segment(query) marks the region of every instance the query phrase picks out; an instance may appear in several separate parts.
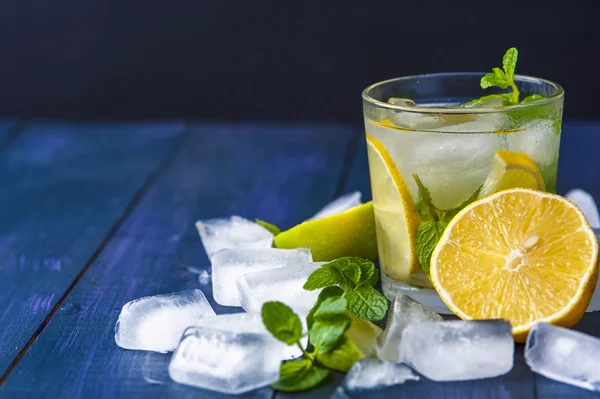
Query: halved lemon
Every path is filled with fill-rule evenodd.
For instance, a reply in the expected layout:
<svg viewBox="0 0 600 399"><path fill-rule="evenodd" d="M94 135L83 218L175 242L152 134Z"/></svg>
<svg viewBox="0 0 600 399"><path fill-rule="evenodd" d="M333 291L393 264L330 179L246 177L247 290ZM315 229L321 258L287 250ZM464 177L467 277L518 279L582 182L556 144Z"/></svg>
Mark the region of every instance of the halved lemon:
<svg viewBox="0 0 600 399"><path fill-rule="evenodd" d="M411 275L421 269L416 256L414 240L419 221L418 215L409 190L390 154L381 142L371 135L367 133L367 143L370 174L377 231L377 239L380 263L384 272L391 277L402 281L408 281Z"/></svg>
<svg viewBox="0 0 600 399"><path fill-rule="evenodd" d="M583 315L590 301L596 285L598 273L598 241L581 210L566 198L556 195L528 189L517 188L503 191L472 203L456 215L444 232L433 253L431 260L431 279L441 298L456 315L463 319L487 319L504 318L512 323L516 342L523 342L534 322L542 321L567 327L573 326Z"/></svg>
<svg viewBox="0 0 600 399"><path fill-rule="evenodd" d="M478 198L483 198L494 193L504 190L517 187L535 189L545 191L544 181L537 167L531 158L523 153L504 150L497 150L495 156L494 162L492 169L483 185Z"/></svg>

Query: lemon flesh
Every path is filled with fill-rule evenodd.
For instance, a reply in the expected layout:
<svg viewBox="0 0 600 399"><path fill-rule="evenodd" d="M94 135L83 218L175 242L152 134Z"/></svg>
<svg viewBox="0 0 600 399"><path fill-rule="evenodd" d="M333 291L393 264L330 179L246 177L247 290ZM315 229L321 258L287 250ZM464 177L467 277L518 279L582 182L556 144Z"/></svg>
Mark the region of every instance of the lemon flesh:
<svg viewBox="0 0 600 399"><path fill-rule="evenodd" d="M494 163L490 172L480 191L479 198L483 198L494 193L504 190L516 187L534 189L544 191L545 187L543 178L533 160L523 153L504 150L497 150L495 156Z"/></svg>
<svg viewBox="0 0 600 399"><path fill-rule="evenodd" d="M487 319L502 318L511 321L516 342L523 342L534 322L542 321L567 327L573 326L583 315L590 301L596 285L598 273L598 241L581 210L566 198L534 190L518 188L503 191L472 203L456 215L444 232L433 253L431 260L431 279L441 298L456 315L463 319Z"/></svg>

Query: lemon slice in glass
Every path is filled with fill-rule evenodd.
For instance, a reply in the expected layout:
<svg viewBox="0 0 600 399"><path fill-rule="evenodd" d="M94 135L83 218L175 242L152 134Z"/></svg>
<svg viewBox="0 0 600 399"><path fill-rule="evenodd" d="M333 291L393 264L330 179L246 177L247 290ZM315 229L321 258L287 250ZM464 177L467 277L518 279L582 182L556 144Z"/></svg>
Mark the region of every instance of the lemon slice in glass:
<svg viewBox="0 0 600 399"><path fill-rule="evenodd" d="M411 275L421 270L416 255L414 239L419 222L419 218L410 192L395 163L387 150L381 142L371 135L367 134L367 144L371 182L374 201L375 220L377 227L377 239L380 264L383 272L392 278L402 281L409 281Z"/></svg>
<svg viewBox="0 0 600 399"><path fill-rule="evenodd" d="M534 189L544 191L545 187L543 178L534 162L525 154L518 152L503 150L497 150L495 156L494 162L492 169L483 185L478 198L483 198L494 193L507 189L520 187Z"/></svg>

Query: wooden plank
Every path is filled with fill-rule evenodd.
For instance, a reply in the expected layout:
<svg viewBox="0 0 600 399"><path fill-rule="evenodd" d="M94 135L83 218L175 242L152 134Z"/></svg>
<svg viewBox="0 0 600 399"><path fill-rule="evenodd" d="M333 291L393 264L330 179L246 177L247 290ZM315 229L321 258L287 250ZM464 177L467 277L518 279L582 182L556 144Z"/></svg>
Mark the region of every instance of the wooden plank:
<svg viewBox="0 0 600 399"><path fill-rule="evenodd" d="M0 180L2 187L0 194L0 233L0 376L4 373L30 340L126 209L130 201L161 162L183 128L183 124L145 125L113 125L97 126L68 124L31 124L0 154Z"/></svg>
<svg viewBox="0 0 600 399"><path fill-rule="evenodd" d="M210 284L199 284L196 275L188 272L188 266L209 271L209 265L194 227L194 220L236 214L248 217L259 217L286 226L301 222L333 197L350 131L347 127L316 125L205 125L197 128L182 148L175 161L150 190L99 256L37 340L0 389L0 397L73 398L143 398L166 397L189 398L219 397L212 393L173 383L148 383L154 380L164 381L168 357L116 348L113 336L115 323L122 305L129 300L142 296L201 287L212 302ZM248 397L269 398L273 395L269 387L251 393ZM239 308L227 308L214 305L218 313L239 311Z"/></svg>

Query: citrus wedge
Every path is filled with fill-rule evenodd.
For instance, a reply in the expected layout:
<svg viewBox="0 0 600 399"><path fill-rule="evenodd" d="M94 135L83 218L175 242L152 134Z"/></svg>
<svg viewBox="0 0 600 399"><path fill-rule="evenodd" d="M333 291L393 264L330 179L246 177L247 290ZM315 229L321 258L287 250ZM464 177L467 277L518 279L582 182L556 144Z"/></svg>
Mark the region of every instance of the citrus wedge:
<svg viewBox="0 0 600 399"><path fill-rule="evenodd" d="M431 260L431 279L441 298L456 315L463 319L485 319L504 318L512 323L515 340L522 343L533 324L538 320L571 328L583 315L595 289L598 273L598 241L581 210L566 198L556 195L528 189L517 188L499 192L469 205L457 214L448 225L434 250Z"/></svg>
<svg viewBox="0 0 600 399"><path fill-rule="evenodd" d="M373 202L369 202L342 212L319 219L306 221L294 227L275 236L274 243L275 247L287 249L310 247L314 261L328 261L347 256L355 256L365 258L373 261L377 261L377 247L373 206Z"/></svg>
<svg viewBox="0 0 600 399"><path fill-rule="evenodd" d="M374 201L375 220L377 227L377 239L380 263L384 272L390 277L407 282L412 274L420 270L414 244L414 239L419 219L411 194L395 163L382 143L374 137L367 133L367 143L371 183Z"/></svg>
<svg viewBox="0 0 600 399"><path fill-rule="evenodd" d="M494 193L504 190L517 187L535 189L545 191L544 181L537 167L530 157L523 153L504 150L497 150L495 156L494 162L492 169L483 185L478 198L483 198Z"/></svg>

